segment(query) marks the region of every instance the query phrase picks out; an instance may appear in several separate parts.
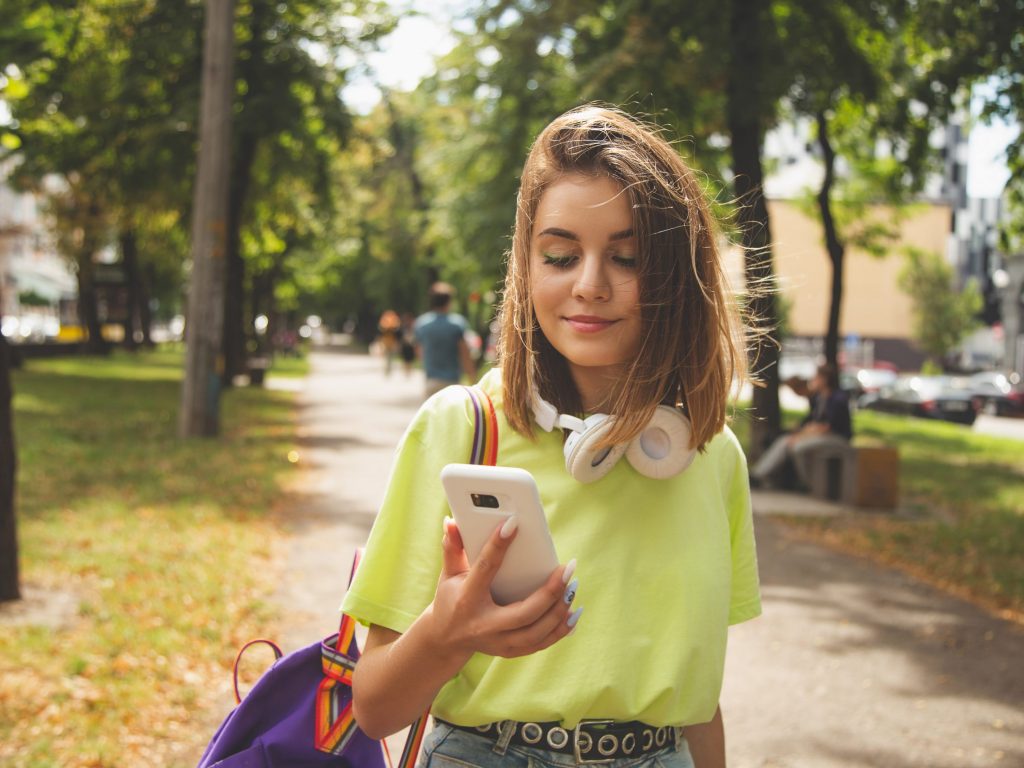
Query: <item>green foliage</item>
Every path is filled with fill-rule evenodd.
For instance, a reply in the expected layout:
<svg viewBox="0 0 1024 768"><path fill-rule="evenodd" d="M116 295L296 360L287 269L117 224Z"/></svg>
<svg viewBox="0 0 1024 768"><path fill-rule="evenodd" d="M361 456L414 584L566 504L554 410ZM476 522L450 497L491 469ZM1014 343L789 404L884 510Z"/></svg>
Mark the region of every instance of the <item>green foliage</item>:
<svg viewBox="0 0 1024 768"><path fill-rule="evenodd" d="M836 193L836 223L843 242L880 254L889 248L894 223L874 216L872 207L916 188L935 160L926 136L955 106L958 90L982 77L1000 76L987 115L1019 115L1019 3L953 4L931 0L909 6L898 0L771 0L750 4L688 0L559 1L497 0L465 6L474 26L460 26L455 47L412 93L394 93L366 118L353 119L338 98L351 62L394 27L395 18L380 0L240 0L237 9L237 86L234 184L241 206L238 237L251 283L250 313L309 309L328 317L371 316L385 306L420 307L426 282L437 275L456 283L463 295L496 289L509 243L519 172L531 139L554 115L589 99L616 103L663 126L688 160L705 171L709 193L724 218L738 209L729 200L731 132L738 120L761 137L782 115L824 113L846 172ZM6 0L0 40L0 94L11 106L13 121L0 128L0 147L19 147L22 181L31 182L52 171L64 176L74 196L54 204L71 236L90 221L101 244L132 228L161 306L175 306L186 273L200 57L202 2ZM737 42L730 22L740 11L757 20L756 52ZM886 161L872 157L881 138L893 149ZM746 58L758 62L736 79L733 68Z"/></svg>
<svg viewBox="0 0 1024 768"><path fill-rule="evenodd" d="M909 247L906 251L907 263L899 278L900 287L911 297L915 338L923 351L935 362L940 364L965 336L979 324L977 317L982 307L982 298L976 284L970 281L959 291L954 289L952 268L938 254Z"/></svg>
<svg viewBox="0 0 1024 768"><path fill-rule="evenodd" d="M1024 168L1019 153L1015 153L1010 161L1013 172L1005 190L1006 214L1000 228L999 237L999 244L1002 251L1009 255L1016 255L1024 253ZM1008 154L1015 149L1012 144L1008 149Z"/></svg>

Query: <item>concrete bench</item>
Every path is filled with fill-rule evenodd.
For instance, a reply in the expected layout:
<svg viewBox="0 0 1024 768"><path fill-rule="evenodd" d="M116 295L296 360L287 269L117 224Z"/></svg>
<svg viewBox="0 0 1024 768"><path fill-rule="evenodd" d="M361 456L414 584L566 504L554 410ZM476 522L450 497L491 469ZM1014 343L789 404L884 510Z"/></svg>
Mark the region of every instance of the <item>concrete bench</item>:
<svg viewBox="0 0 1024 768"><path fill-rule="evenodd" d="M885 445L851 444L846 446L833 445L820 447L811 452L809 462L810 474L809 478L810 494L816 497L861 507L893 509L899 504L899 455L897 447Z"/></svg>

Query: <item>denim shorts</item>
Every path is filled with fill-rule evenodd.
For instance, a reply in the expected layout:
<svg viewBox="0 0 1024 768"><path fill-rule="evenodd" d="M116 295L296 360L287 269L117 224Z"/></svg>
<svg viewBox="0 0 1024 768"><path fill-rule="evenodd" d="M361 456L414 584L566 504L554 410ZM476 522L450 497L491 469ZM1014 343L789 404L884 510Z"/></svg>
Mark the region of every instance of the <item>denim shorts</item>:
<svg viewBox="0 0 1024 768"><path fill-rule="evenodd" d="M509 744L503 755L495 750L496 743L494 739L453 728L446 723L435 722L433 729L425 738L417 768L574 768L577 764L574 757L569 754L515 744ZM671 747L636 758L625 758L596 764L597 768L695 768L684 739L679 749Z"/></svg>

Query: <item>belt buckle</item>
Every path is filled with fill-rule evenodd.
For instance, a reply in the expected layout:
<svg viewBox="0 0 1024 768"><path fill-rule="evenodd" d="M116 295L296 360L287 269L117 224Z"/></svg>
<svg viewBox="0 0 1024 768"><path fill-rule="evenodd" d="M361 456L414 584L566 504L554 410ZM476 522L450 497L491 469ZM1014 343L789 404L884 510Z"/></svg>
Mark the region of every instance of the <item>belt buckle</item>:
<svg viewBox="0 0 1024 768"><path fill-rule="evenodd" d="M614 724L615 720L581 720L573 730L573 753L577 764L585 765L590 764L599 764L611 762L615 759L614 756L604 757L597 753L599 756L595 758L583 758L582 751L592 751L597 752L597 744L591 734L580 730L587 726L608 725ZM591 743L584 749L581 745L581 735L586 737Z"/></svg>

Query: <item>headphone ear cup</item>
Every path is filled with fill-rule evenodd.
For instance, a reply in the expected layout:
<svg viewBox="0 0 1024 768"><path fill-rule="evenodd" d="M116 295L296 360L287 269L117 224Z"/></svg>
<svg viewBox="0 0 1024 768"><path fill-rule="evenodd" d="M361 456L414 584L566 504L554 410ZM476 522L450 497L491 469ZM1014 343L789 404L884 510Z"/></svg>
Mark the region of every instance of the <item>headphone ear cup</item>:
<svg viewBox="0 0 1024 768"><path fill-rule="evenodd" d="M689 419L678 409L670 406L660 405L656 410L650 422L641 434L630 443L626 451L627 459L634 469L644 476L656 479L664 479L680 473L691 464L696 455L697 451L690 446L692 431Z"/></svg>
<svg viewBox="0 0 1024 768"><path fill-rule="evenodd" d="M614 466L625 451L625 446L621 445L598 449L596 447L601 438L609 432L614 421L605 414L594 414L583 421L586 428L583 432L571 432L563 447L567 472L580 483L589 483L604 477Z"/></svg>

